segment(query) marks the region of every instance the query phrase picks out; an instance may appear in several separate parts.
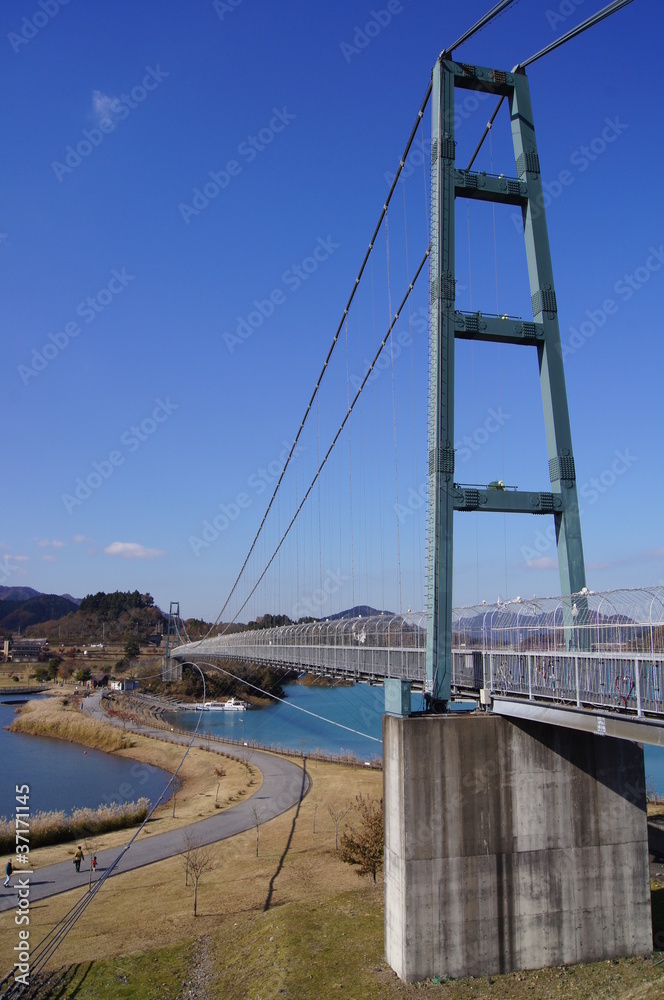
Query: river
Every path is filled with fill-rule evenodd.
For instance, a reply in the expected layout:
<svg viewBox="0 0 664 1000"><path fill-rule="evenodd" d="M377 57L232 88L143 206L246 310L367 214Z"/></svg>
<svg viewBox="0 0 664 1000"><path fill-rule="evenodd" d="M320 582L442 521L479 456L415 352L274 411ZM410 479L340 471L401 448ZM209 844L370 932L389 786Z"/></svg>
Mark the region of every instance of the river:
<svg viewBox="0 0 664 1000"><path fill-rule="evenodd" d="M9 732L5 728L13 719L16 705L0 704L0 815L8 816L13 813L15 784L28 783L31 787L31 806L33 811L70 810L78 806L95 807L105 802L130 800L145 796L152 800L160 794L169 776L159 769L101 752L88 749L64 741ZM277 746L302 752L347 753L367 762L382 756L381 732L384 700L382 687L359 684L352 687L327 687L292 684L285 687L287 696L284 702L244 712L209 712L204 714L199 731L238 740ZM646 787L664 796L664 748L645 746ZM199 713L183 711L164 716L171 724L194 730ZM413 693L413 710L421 708L421 696Z"/></svg>
<svg viewBox="0 0 664 1000"><path fill-rule="evenodd" d="M83 747L77 744L45 737L9 732L6 728L14 719L19 697L0 696L0 816L8 818L14 814L16 785L29 784L31 813L63 810L68 813L78 807L97 807L102 804L132 801L144 796L153 801L161 794L171 775L164 770L104 752Z"/></svg>
<svg viewBox="0 0 664 1000"><path fill-rule="evenodd" d="M291 684L285 686L286 700L261 709L254 709L244 712L206 712L202 720L199 731L210 732L214 735L262 743L309 753L318 750L328 753L347 753L366 761L382 757L382 715L384 708L383 686L355 685L351 687L328 687ZM664 748L645 746L646 787L664 796ZM165 716L171 724L194 730L199 713L182 711ZM412 692L412 709L419 710L422 706L422 695ZM300 709L325 717L339 726L308 715ZM359 730L364 736L348 731Z"/></svg>

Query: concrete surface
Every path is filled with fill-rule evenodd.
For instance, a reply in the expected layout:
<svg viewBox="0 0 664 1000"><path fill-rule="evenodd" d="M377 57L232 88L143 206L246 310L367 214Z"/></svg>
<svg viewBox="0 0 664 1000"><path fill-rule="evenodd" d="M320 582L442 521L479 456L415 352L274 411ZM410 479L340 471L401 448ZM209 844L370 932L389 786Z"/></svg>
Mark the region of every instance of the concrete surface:
<svg viewBox="0 0 664 1000"><path fill-rule="evenodd" d="M527 968L595 961L625 955L648 954L652 949L650 895L643 750L637 744L537 723L511 721L485 712L467 716L384 717L385 889L385 943L387 960L403 981L412 982L432 976L480 976Z"/></svg>

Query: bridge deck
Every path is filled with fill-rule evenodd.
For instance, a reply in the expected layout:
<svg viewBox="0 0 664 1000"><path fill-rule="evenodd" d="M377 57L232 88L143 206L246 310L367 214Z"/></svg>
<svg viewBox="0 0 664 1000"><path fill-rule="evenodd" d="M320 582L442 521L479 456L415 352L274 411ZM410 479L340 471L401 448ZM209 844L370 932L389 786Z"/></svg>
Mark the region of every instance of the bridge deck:
<svg viewBox="0 0 664 1000"><path fill-rule="evenodd" d="M579 713L609 712L626 720L649 720L648 731L653 730L652 737L646 740L635 732L630 738L659 744L664 724L664 654L613 651L525 652L507 648L489 650L457 648L453 650L452 692L457 695L483 696L495 704L501 699L501 714L507 714L509 704L525 701L543 708L562 705L575 708L575 728L588 728L588 724L579 719ZM425 650L420 647L372 646L359 642L353 645L300 644L256 641L256 632L241 637L237 635L187 644L174 650L171 656L177 660L236 660L327 675L357 682L381 683L385 678L399 678L411 681L416 688L423 686L425 673Z"/></svg>

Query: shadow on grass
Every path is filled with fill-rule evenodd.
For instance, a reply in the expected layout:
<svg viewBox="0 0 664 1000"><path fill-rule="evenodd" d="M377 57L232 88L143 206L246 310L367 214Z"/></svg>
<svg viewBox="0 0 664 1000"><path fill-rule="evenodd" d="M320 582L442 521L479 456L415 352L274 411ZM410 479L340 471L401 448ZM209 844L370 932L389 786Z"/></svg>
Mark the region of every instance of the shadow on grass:
<svg viewBox="0 0 664 1000"><path fill-rule="evenodd" d="M74 1000L79 994L92 968L92 962L70 966L65 969L53 972L40 974L31 982L27 992L21 995L26 1000L44 1000L48 997L52 1000Z"/></svg>
<svg viewBox="0 0 664 1000"><path fill-rule="evenodd" d="M651 896L652 926L653 940L653 946L655 951L664 951L664 886L651 889Z"/></svg>
<svg viewBox="0 0 664 1000"><path fill-rule="evenodd" d="M281 871L291 845L302 801L309 788L310 780L306 771L306 759L305 757L303 763L302 782L298 802L287 841L276 870L270 880L267 897L264 905L263 912L267 912L270 907L275 884L277 878Z"/></svg>

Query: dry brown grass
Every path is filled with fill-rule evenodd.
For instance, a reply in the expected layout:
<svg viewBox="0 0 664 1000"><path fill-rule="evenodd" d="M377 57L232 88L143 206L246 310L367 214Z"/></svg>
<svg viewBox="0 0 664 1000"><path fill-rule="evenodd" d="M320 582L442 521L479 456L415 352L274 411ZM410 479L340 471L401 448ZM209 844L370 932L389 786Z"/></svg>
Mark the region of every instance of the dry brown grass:
<svg viewBox="0 0 664 1000"><path fill-rule="evenodd" d="M178 983L189 982L197 963L190 944L196 939L208 958L206 997L227 1000L279 1000L283 996L305 1000L339 996L385 1000L407 1000L423 992L447 1000L545 1000L568 997L654 1000L662 995L662 978L651 960L636 959L565 969L552 969L444 983L402 984L383 961L382 878L375 889L340 860L334 849L335 829L327 807L338 807L360 793L379 799L382 795L382 775L372 771L314 762L306 764L314 786L301 805L261 827L259 857L255 858L255 830L211 846L215 869L201 879L198 892L199 917L194 918L192 888L185 886L181 861L175 858L110 879L54 957L53 966L78 964L86 979L62 997L115 997L144 994L122 992L138 984L143 969L160 967L161 956L170 949L175 968L189 969L165 996L182 996ZM36 944L81 894L78 890L36 905L31 912L31 940ZM8 968L12 960L11 914L0 915L0 969ZM116 971L122 966L125 985L117 984ZM95 984L103 979L107 985L100 991ZM316 835L312 832L316 805Z"/></svg>
<svg viewBox="0 0 664 1000"><path fill-rule="evenodd" d="M312 795L305 797L295 821L295 808L260 828L259 857L255 858L255 833L254 829L212 846L215 869L200 882L198 894L199 917L193 918L191 890L185 888L181 862L177 857L111 879L63 944L53 965L92 961L96 959L164 946L214 930L221 925L263 912L272 885L271 908L305 900L323 900L332 893L357 890L362 883L352 869L340 862L334 850L334 825L324 806L345 801L357 791L379 798L382 794L382 775L369 771L354 771L334 765L315 764L308 768L324 807L318 807L314 836ZM80 894L80 889L42 902L31 910L31 940L37 942L67 911ZM0 969L11 961L12 935L2 934L0 944ZM9 914L0 915L0 927L8 928ZM288 853L283 855L292 832Z"/></svg>
<svg viewBox="0 0 664 1000"><path fill-rule="evenodd" d="M79 707L79 702L66 697L56 697L42 700L31 701L22 707L16 719L9 727L11 731L37 735L44 735L89 747L110 752L132 747L134 737L115 726L100 723L82 714Z"/></svg>

